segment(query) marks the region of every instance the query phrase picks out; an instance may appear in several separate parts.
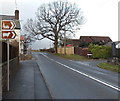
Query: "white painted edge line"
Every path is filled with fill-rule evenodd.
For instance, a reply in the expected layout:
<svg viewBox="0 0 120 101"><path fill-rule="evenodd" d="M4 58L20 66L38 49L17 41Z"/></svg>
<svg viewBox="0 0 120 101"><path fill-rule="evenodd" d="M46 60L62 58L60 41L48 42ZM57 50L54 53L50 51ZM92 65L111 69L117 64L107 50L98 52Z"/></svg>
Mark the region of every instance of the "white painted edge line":
<svg viewBox="0 0 120 101"><path fill-rule="evenodd" d="M118 87L114 85L114 86L110 84L105 82L106 81L99 80L99 79L89 75L90 74L87 74L83 72L81 72L66 65L54 60L43 54L40 54L49 59L50 59L50 60L55 62L73 71L78 73L87 77L100 83L105 85L118 91L120 91L119 87Z"/></svg>

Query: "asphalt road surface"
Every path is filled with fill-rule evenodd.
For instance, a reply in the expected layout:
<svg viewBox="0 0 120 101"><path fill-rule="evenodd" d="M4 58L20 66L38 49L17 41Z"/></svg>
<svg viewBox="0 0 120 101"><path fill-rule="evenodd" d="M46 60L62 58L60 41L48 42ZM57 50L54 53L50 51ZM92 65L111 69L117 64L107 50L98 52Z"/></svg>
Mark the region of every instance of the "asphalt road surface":
<svg viewBox="0 0 120 101"><path fill-rule="evenodd" d="M87 64L81 61L79 62L74 61L61 58L48 53L43 53L37 52L32 54L36 57L36 61L46 82L52 97L54 98L52 99L118 99L119 92L120 90L118 86L118 74L114 72L108 71L97 67L93 65ZM93 59L92 64L94 64L94 60Z"/></svg>

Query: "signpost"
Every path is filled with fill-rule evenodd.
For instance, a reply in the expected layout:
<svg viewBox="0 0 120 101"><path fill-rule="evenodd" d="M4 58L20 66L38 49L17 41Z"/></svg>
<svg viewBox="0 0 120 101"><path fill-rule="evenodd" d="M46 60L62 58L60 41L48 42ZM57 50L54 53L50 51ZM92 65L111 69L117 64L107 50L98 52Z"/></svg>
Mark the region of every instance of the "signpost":
<svg viewBox="0 0 120 101"><path fill-rule="evenodd" d="M15 27L16 26L13 20L2 20L2 29L5 30L13 30Z"/></svg>
<svg viewBox="0 0 120 101"><path fill-rule="evenodd" d="M2 31L2 39L14 39L16 37L16 33L13 31Z"/></svg>
<svg viewBox="0 0 120 101"><path fill-rule="evenodd" d="M9 39L14 39L16 37L16 33L14 31L15 26L16 26L14 21L10 20L2 20L2 25L1 23L2 27L2 39L7 39L7 91L9 91Z"/></svg>

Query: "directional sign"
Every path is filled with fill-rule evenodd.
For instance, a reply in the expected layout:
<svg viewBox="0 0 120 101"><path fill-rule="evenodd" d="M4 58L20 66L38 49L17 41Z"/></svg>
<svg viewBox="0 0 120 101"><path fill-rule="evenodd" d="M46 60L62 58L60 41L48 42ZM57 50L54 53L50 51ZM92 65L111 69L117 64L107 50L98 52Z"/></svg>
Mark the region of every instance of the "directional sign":
<svg viewBox="0 0 120 101"><path fill-rule="evenodd" d="M9 55L9 39L14 39L16 37L16 33L13 31L16 25L15 25L14 21L10 20L2 20L1 26L2 24L1 28L2 26L2 39L7 39L7 89L9 92L9 81L10 77L9 64L9 58L10 60Z"/></svg>
<svg viewBox="0 0 120 101"><path fill-rule="evenodd" d="M2 30L13 30L15 27L15 22L11 20L2 20Z"/></svg>
<svg viewBox="0 0 120 101"><path fill-rule="evenodd" d="M16 37L16 33L13 31L2 31L2 39L14 39Z"/></svg>
<svg viewBox="0 0 120 101"><path fill-rule="evenodd" d="M2 20L2 39L14 39L16 37L16 33L13 31L16 25L14 21L12 20Z"/></svg>

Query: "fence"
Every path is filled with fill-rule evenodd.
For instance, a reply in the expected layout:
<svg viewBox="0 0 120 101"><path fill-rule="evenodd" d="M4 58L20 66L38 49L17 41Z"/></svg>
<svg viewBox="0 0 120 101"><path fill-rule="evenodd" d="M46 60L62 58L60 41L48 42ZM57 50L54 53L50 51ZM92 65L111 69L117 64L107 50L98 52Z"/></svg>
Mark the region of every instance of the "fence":
<svg viewBox="0 0 120 101"><path fill-rule="evenodd" d="M77 54L82 56L86 56L87 58L87 55L89 52L88 48L74 47L66 47L66 54ZM64 54L65 51L64 48L59 48L57 49L59 54Z"/></svg>
<svg viewBox="0 0 120 101"><path fill-rule="evenodd" d="M64 54L66 49L66 54L74 54L74 47L66 47L65 51L64 48L58 48L57 50L59 54Z"/></svg>

